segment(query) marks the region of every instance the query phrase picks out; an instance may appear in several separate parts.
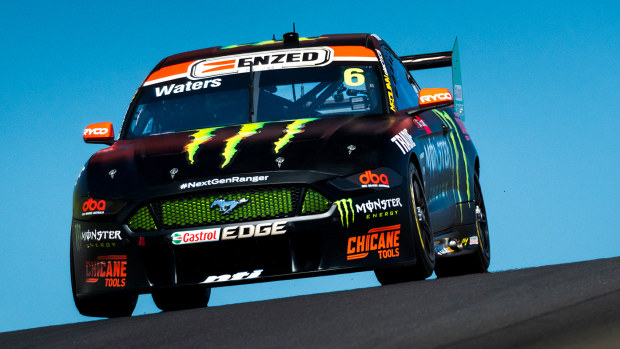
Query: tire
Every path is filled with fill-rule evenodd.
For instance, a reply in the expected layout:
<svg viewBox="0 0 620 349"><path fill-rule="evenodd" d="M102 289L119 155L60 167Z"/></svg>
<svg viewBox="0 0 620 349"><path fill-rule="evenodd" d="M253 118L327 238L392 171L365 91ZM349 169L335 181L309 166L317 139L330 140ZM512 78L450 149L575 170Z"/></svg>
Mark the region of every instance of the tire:
<svg viewBox="0 0 620 349"><path fill-rule="evenodd" d="M375 270L375 274L379 282L384 285L425 279L431 275L434 269L435 263L434 241L430 221L427 202L424 193L424 188L419 174L414 164L410 162L408 170L409 186L412 216L411 218L412 234L416 256L416 264L412 266L388 268Z"/></svg>
<svg viewBox="0 0 620 349"><path fill-rule="evenodd" d="M163 311L172 311L189 309L206 307L210 296L211 288L199 287L194 287L190 288L178 288L166 289L154 291L152 295L154 302L159 309Z"/></svg>
<svg viewBox="0 0 620 349"><path fill-rule="evenodd" d="M477 172L474 176L474 196L476 208L475 215L476 232L478 236L479 244L475 253L456 257L450 257L438 259L435 268L436 277L444 277L486 272L490 263L491 252L490 249L490 240L485 205Z"/></svg>
<svg viewBox="0 0 620 349"><path fill-rule="evenodd" d="M135 308L138 298L138 294L119 294L105 295L87 296L77 297L76 290L74 270L73 246L70 246L70 253L71 283L74 302L79 312L84 316L114 318L131 316Z"/></svg>

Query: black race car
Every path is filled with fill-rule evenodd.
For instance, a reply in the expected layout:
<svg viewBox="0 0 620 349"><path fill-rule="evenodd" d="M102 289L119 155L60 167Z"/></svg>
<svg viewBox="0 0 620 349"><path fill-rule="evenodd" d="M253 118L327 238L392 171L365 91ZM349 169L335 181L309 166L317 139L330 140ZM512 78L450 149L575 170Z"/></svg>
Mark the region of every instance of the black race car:
<svg viewBox="0 0 620 349"><path fill-rule="evenodd" d="M280 40L199 50L170 56L159 62L143 83L132 100L117 141L111 123L90 124L84 131L84 141L111 145L93 155L83 168L74 191L70 257L72 288L76 306L83 315L109 317L131 315L139 293L152 293L156 305L163 311L207 306L211 287L366 270L373 270L381 284L426 279L435 270L438 277L486 271L491 256L484 203L479 182L480 168L477 152L462 122L463 108L457 44L452 51L399 58L379 36L367 34L335 35L304 38L289 32ZM420 89L408 71L452 65L455 99L448 89Z"/></svg>

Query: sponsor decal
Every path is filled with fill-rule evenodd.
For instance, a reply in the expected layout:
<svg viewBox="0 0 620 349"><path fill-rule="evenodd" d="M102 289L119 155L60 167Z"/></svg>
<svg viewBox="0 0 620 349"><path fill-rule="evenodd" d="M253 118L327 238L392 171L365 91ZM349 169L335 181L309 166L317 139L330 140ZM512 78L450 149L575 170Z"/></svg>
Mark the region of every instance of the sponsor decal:
<svg viewBox="0 0 620 349"><path fill-rule="evenodd" d="M79 241L77 242L84 242L87 249L88 248L112 248L117 247L117 241L122 240L120 230L111 230L101 231L96 229L93 231L89 230L85 231L76 231L76 236Z"/></svg>
<svg viewBox="0 0 620 349"><path fill-rule="evenodd" d="M92 198L90 198L84 202L82 208L82 216L85 216L99 214L103 214L105 213L106 205L106 201L104 200L95 200Z"/></svg>
<svg viewBox="0 0 620 349"><path fill-rule="evenodd" d="M216 276L210 276L205 279L202 283L209 283L229 281L245 280L259 277L263 271L263 269L258 269L251 272L239 272L233 275L229 274L225 274Z"/></svg>
<svg viewBox="0 0 620 349"><path fill-rule="evenodd" d="M295 135L304 132L303 128L304 128L306 124L312 121L316 120L316 118L308 118L306 119L302 119L296 120L286 126L285 135L278 140L274 143L275 149L274 147L274 151L277 155L280 150L292 140Z"/></svg>
<svg viewBox="0 0 620 349"><path fill-rule="evenodd" d="M440 245L435 248L435 253L438 255L444 255L455 252L455 250L449 247L445 247L442 245Z"/></svg>
<svg viewBox="0 0 620 349"><path fill-rule="evenodd" d="M241 239L255 237L261 237L285 234L288 231L284 228L288 221L278 221L273 223L267 223L242 225L228 226L222 229L221 239L222 241L226 240Z"/></svg>
<svg viewBox="0 0 620 349"><path fill-rule="evenodd" d="M83 135L83 139L87 142L100 142L113 140L114 136L113 125L109 122L102 122L88 125L84 130Z"/></svg>
<svg viewBox="0 0 620 349"><path fill-rule="evenodd" d="M227 139L225 148L222 154L224 160L221 166L222 168L229 164L229 163L237 151L236 147L242 140L259 133L264 126L273 122L264 122L260 123L248 124L242 126L237 134ZM223 127L216 127L199 130L191 135L192 139L184 148L187 153L190 164L194 164L195 160L195 156L200 146L212 140L214 136L215 131ZM316 118L303 119L295 120L288 124L283 131L284 135L274 142L274 151L277 155L282 148L289 144L296 134L304 132L305 125L312 121L317 120Z"/></svg>
<svg viewBox="0 0 620 349"><path fill-rule="evenodd" d="M479 243L478 236L474 235L469 238L469 245L478 245Z"/></svg>
<svg viewBox="0 0 620 349"><path fill-rule="evenodd" d="M416 115L414 119L413 120L416 125L419 129L424 129L428 135L429 134L432 132L428 126L425 121L418 116Z"/></svg>
<svg viewBox="0 0 620 349"><path fill-rule="evenodd" d="M379 50L375 50L381 66L384 74L386 77L388 74L388 72L387 68L385 64L385 62L381 53Z"/></svg>
<svg viewBox="0 0 620 349"><path fill-rule="evenodd" d="M378 191L396 187L402 185L403 179L398 173L387 167L379 167L381 168L371 169L351 175L343 179L338 179L337 181L340 188L345 190L372 189Z"/></svg>
<svg viewBox="0 0 620 349"><path fill-rule="evenodd" d="M449 145L451 145L452 149L442 140L447 150L444 150L439 153L439 159L450 164L454 164L456 175L455 177L457 190L455 191L455 197L458 201L456 202L471 201L468 167L467 158L462 140L459 132L450 132L450 136L448 139ZM451 130L456 131L457 129L457 125L446 111L440 111L434 108L433 111L444 124L448 126ZM461 157L463 162L463 167L465 171L465 178L467 198L465 201L461 196L460 182L460 161ZM459 205L461 218L463 217L462 205Z"/></svg>
<svg viewBox="0 0 620 349"><path fill-rule="evenodd" d="M469 238L463 238L461 241L460 245L461 247L465 247L468 246Z"/></svg>
<svg viewBox="0 0 620 349"><path fill-rule="evenodd" d="M211 77L250 72L250 65L253 71L263 71L267 70L325 66L333 61L351 61L376 62L377 58L371 49L360 46L334 46L332 47L321 47L286 49L280 50L258 52L236 55L231 55L180 63L164 67L150 74L142 86L147 86L177 79L187 78L191 80L201 80ZM181 84L171 88L173 94L177 86L182 86L183 90L187 91L187 84ZM189 85L193 90L195 85Z"/></svg>
<svg viewBox="0 0 620 349"><path fill-rule="evenodd" d="M221 228L212 228L210 229L206 229L186 231L176 232L171 235L172 239L172 243L175 245L179 245L197 243L215 241L219 241Z"/></svg>
<svg viewBox="0 0 620 349"><path fill-rule="evenodd" d="M368 170L361 174L358 179L360 183L362 188L389 188L389 178L385 173L381 173L377 174L370 170Z"/></svg>
<svg viewBox="0 0 620 349"><path fill-rule="evenodd" d="M96 127L94 128L86 128L83 135L86 136L96 135L99 136L109 136L110 129L100 127Z"/></svg>
<svg viewBox="0 0 620 349"><path fill-rule="evenodd" d="M440 93L425 95L420 95L419 99L421 103L427 103L444 101L448 101L452 100L452 95L448 92L443 92L445 93Z"/></svg>
<svg viewBox="0 0 620 349"><path fill-rule="evenodd" d="M399 245L400 225L393 225L384 227L376 228L369 230L367 234L360 236L350 237L347 242L347 260L353 260L366 258L371 253L376 251L380 259L399 257Z"/></svg>
<svg viewBox="0 0 620 349"><path fill-rule="evenodd" d="M353 209L353 203L351 198L346 199L342 199L335 202L340 215L341 225L348 228L350 224L349 219L349 215L351 219L351 224L354 223L355 213Z"/></svg>
<svg viewBox="0 0 620 349"><path fill-rule="evenodd" d="M193 91L199 90L203 89L220 87L222 79L220 78L215 79L199 81L190 81L183 84L172 84L155 88L155 93L156 97L168 96L171 94L176 94Z"/></svg>
<svg viewBox="0 0 620 349"><path fill-rule="evenodd" d="M240 204L248 203L248 199L243 198L238 201L234 200L227 201L222 199L219 199L213 202L210 206L211 210L215 207L219 207L219 211L223 214L227 214L229 213Z"/></svg>
<svg viewBox="0 0 620 349"><path fill-rule="evenodd" d="M366 215L365 217L367 220L380 218L391 217L398 215L399 210L390 210L388 211L384 211L367 214Z"/></svg>
<svg viewBox="0 0 620 349"><path fill-rule="evenodd" d="M261 128L267 123L262 122L260 123L246 124L242 126L239 132L234 136L226 140L226 145L223 153L224 161L220 167L223 168L228 165L232 158L233 158L237 151L236 147L242 140L252 136L258 133Z"/></svg>
<svg viewBox="0 0 620 349"><path fill-rule="evenodd" d="M111 230L101 231L96 229L93 231L89 230L81 233L82 241L87 242L93 241L112 240L120 240L122 239L120 235L122 231L118 230Z"/></svg>
<svg viewBox="0 0 620 349"><path fill-rule="evenodd" d="M117 243L115 242L88 242L90 243L86 243L86 248L113 248L117 247Z"/></svg>
<svg viewBox="0 0 620 349"><path fill-rule="evenodd" d="M460 85L454 85L454 90L455 100L459 101L463 101L462 92L462 86Z"/></svg>
<svg viewBox="0 0 620 349"><path fill-rule="evenodd" d="M407 130L408 129L404 129L401 131L393 137L392 136L391 141L397 145L403 154L406 154L413 149L416 145L411 136Z"/></svg>
<svg viewBox="0 0 620 349"><path fill-rule="evenodd" d="M73 246L75 246L78 252L81 251L82 246L81 242L81 224L77 223L73 225L73 237L74 241L73 242Z"/></svg>
<svg viewBox="0 0 620 349"><path fill-rule="evenodd" d="M426 165L432 175L434 173L440 173L443 171L454 167L454 162L450 148L445 139L440 139L436 142L432 143L428 143L424 145L424 152L427 154L426 159Z"/></svg>
<svg viewBox="0 0 620 349"><path fill-rule="evenodd" d="M222 127L213 127L215 128L210 128L198 130L197 132L192 135L193 139L190 143L186 145L184 149L188 154L188 159L190 164L194 164L194 157L200 145L209 142L213 137L213 132Z"/></svg>
<svg viewBox="0 0 620 349"><path fill-rule="evenodd" d="M466 128L462 121L459 117L454 118L454 119L456 123L460 128L466 140L470 140L467 129Z"/></svg>
<svg viewBox="0 0 620 349"><path fill-rule="evenodd" d="M355 204L355 209L356 213L373 213L376 211L388 211L393 208L402 207L401 198L392 198L390 199L384 199L368 200L367 202L360 204Z"/></svg>
<svg viewBox="0 0 620 349"><path fill-rule="evenodd" d="M395 105L394 98L393 94L390 80L388 76L389 75L384 75L385 84L388 96L388 98L390 109L393 113L395 110Z"/></svg>
<svg viewBox="0 0 620 349"><path fill-rule="evenodd" d="M125 287L126 279L127 255L105 255L103 256L98 256L96 260L92 261L85 261L85 270L86 282L92 284L97 284L101 279L105 280L103 286L109 288L121 288Z"/></svg>
<svg viewBox="0 0 620 349"><path fill-rule="evenodd" d="M226 184L249 183L254 183L263 182L268 180L269 176L232 176L234 177L212 179L203 181L199 181L184 183L180 185L180 189L182 190L195 188L206 187L214 185Z"/></svg>
<svg viewBox="0 0 620 349"><path fill-rule="evenodd" d="M188 67L188 78L193 80L202 79L218 75L218 76L234 74L242 72L248 72L251 65L254 71L260 71L276 69L282 69L306 67L321 66L331 63L333 55L333 49L326 47L314 47L316 48L295 49L260 52L242 55L223 57L201 60L195 62Z"/></svg>

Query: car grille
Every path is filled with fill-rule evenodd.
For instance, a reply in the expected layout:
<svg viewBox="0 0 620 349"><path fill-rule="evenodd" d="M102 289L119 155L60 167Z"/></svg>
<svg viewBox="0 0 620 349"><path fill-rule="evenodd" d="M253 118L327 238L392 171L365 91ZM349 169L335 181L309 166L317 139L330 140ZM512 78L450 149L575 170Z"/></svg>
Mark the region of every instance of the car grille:
<svg viewBox="0 0 620 349"><path fill-rule="evenodd" d="M147 232L165 229L173 229L240 222L291 217L295 216L317 214L325 212L329 209L332 203L322 195L314 190L300 187L262 187L243 189L232 191L219 191L192 193L184 196L163 199L151 202L139 207L126 223L133 232ZM229 212L225 212L233 201L240 202ZM217 207L217 200L222 200L221 204Z"/></svg>

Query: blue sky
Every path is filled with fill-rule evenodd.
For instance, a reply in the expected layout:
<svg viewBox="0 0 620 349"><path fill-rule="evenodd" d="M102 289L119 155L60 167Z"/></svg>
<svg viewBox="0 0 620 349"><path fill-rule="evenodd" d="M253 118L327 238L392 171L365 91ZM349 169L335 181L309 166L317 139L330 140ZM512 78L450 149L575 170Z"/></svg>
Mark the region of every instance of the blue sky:
<svg viewBox="0 0 620 349"><path fill-rule="evenodd" d="M80 136L86 124L110 120L118 130L133 93L152 68L167 55L195 49L268 40L290 30L294 21L301 36L368 31L380 35L401 55L450 50L457 35L460 43L467 127L481 156L481 180L490 222L492 260L490 269L495 271L616 256L620 255L617 227L620 222L615 205L619 195L618 176L620 119L617 115L620 46L618 41L620 5L615 2L495 2L422 2L408 1L308 2L224 2L219 5L206 2L152 1L136 4L121 2L0 2L0 31L2 78L0 82L0 116L3 129L0 145L0 230L5 235L0 246L0 279L4 282L0 295L0 331L6 331L87 320L76 311L71 295L69 269L69 237L73 185L82 166L100 146L84 144ZM210 305L224 304L378 285L372 273L353 274L214 289ZM418 76L423 87L449 87L450 71L438 70ZM135 315L157 312L149 296L141 296Z"/></svg>

